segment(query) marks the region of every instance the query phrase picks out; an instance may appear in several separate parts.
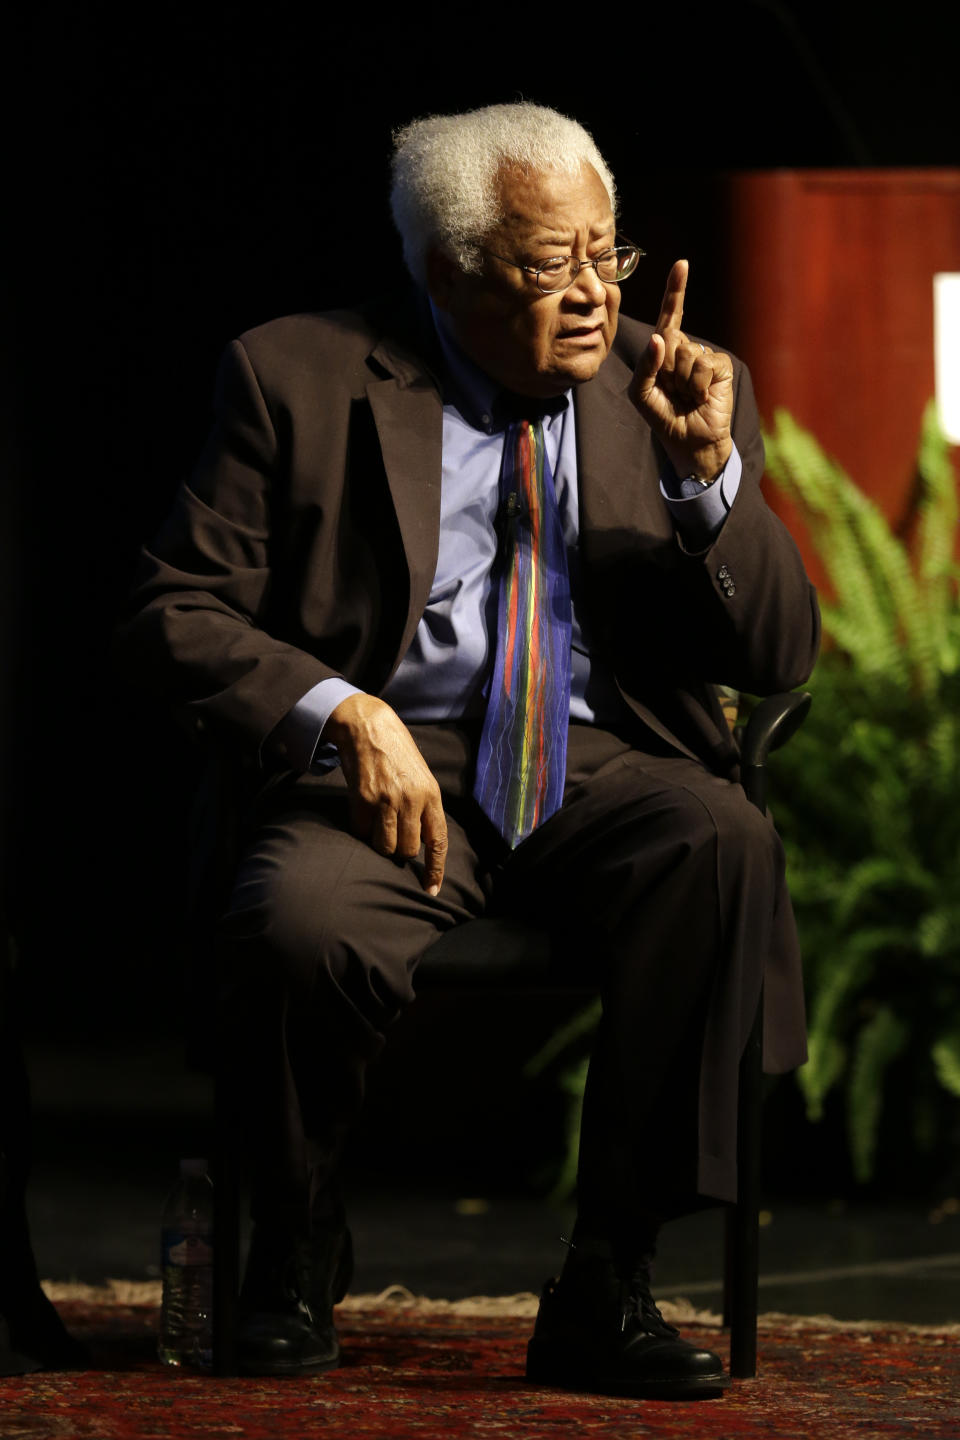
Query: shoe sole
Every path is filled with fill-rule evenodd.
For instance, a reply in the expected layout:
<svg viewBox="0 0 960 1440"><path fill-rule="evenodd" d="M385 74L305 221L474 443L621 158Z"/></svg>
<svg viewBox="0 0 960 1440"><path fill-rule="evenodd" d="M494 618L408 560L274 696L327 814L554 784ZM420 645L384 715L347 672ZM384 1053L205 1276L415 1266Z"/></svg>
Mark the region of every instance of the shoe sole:
<svg viewBox="0 0 960 1440"><path fill-rule="evenodd" d="M244 1362L242 1358L238 1362L239 1374L247 1376L292 1377L321 1373L339 1367L341 1358L339 1352L334 1357L313 1362L290 1363L274 1362Z"/></svg>
<svg viewBox="0 0 960 1440"><path fill-rule="evenodd" d="M731 1385L730 1377L722 1373L678 1379L659 1379L652 1377L647 1381L617 1377L606 1377L578 1366L569 1355L558 1353L555 1347L530 1340L527 1351L526 1378L534 1383L547 1385L560 1389L638 1398L684 1400L719 1398Z"/></svg>

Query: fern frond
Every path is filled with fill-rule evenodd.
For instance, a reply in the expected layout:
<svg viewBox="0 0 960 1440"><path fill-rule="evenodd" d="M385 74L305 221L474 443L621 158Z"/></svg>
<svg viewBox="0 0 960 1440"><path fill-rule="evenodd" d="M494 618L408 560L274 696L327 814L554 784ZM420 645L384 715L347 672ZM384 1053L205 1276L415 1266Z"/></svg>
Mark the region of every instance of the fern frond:
<svg viewBox="0 0 960 1440"><path fill-rule="evenodd" d="M924 586L930 611L942 616L951 609L956 579L956 570L953 562L960 502L947 439L939 424L937 402L932 398L925 407L917 460L921 491L918 504L917 547L917 571Z"/></svg>
<svg viewBox="0 0 960 1440"><path fill-rule="evenodd" d="M559 1172L548 1196L548 1204L560 1204L570 1198L576 1187L583 1102L588 1064L585 1058L561 1072L559 1079L560 1087L567 1097L564 1130L563 1150Z"/></svg>
<svg viewBox="0 0 960 1440"><path fill-rule="evenodd" d="M864 1183L872 1178L880 1116L883 1104L883 1080L890 1063L903 1051L910 1034L908 1026L885 1005L860 1029L852 1062L848 1094L848 1122L851 1154L855 1178Z"/></svg>
<svg viewBox="0 0 960 1440"><path fill-rule="evenodd" d="M841 1077L846 1067L847 1055L845 1048L834 1035L825 1030L810 1036L808 1043L808 1060L798 1073L798 1081L806 1103L806 1114L813 1123L822 1118L824 1099Z"/></svg>
<svg viewBox="0 0 960 1440"><path fill-rule="evenodd" d="M925 897L936 890L936 879L908 857L905 861L898 856L880 854L870 856L852 867L848 872L839 890L836 901L835 920L839 927L847 927L859 908L879 889L901 894L912 889Z"/></svg>
<svg viewBox="0 0 960 1440"><path fill-rule="evenodd" d="M813 436L794 421L787 411L778 408L774 416L774 430L764 433L767 471L802 510L818 550L824 560L838 600L850 620L849 640L859 663L868 671L897 665L897 620L885 588L878 586L850 524L841 522L850 490L855 489L847 476L827 457Z"/></svg>
<svg viewBox="0 0 960 1440"><path fill-rule="evenodd" d="M865 927L848 935L835 935L832 947L819 958L818 969L819 984L812 1002L809 1024L809 1046L823 1054L826 1038L839 1028L839 1017L845 1003L859 992L875 968L878 955L900 951L912 953L915 932L909 927L898 925ZM807 1082L813 1077L806 1075Z"/></svg>
<svg viewBox="0 0 960 1440"><path fill-rule="evenodd" d="M932 788L941 793L960 793L960 713L948 710L935 718L929 730L924 755Z"/></svg>
<svg viewBox="0 0 960 1440"><path fill-rule="evenodd" d="M523 1073L526 1078L533 1078L540 1074L555 1060L576 1041L585 1035L592 1034L598 1024L602 1010L602 1001L598 997L574 1015L571 1019L554 1031L543 1046L525 1064Z"/></svg>
<svg viewBox="0 0 960 1440"><path fill-rule="evenodd" d="M824 608L824 631L852 656L863 675L884 676L885 682L923 694L935 694L945 647L945 617L950 607L952 544L945 549L941 525L950 537L955 533L957 496L948 454L932 421L926 416L919 465L926 506L921 543L926 561L915 573L906 545L894 534L880 509L784 410L776 410L773 430L765 435L768 472L801 509L828 572L837 600Z"/></svg>
<svg viewBox="0 0 960 1440"><path fill-rule="evenodd" d="M960 962L960 902L955 900L925 913L917 925L917 943L921 954L928 958L943 958L952 955Z"/></svg>
<svg viewBox="0 0 960 1440"><path fill-rule="evenodd" d="M838 513L834 518L834 524L841 530L847 524L862 562L871 578L875 597L882 602L890 624L890 632L897 641L910 626L911 620L919 608L919 594L905 547L892 532L880 508L863 493L838 466L836 496Z"/></svg>
<svg viewBox="0 0 960 1440"><path fill-rule="evenodd" d="M960 1098L960 1029L943 1036L933 1045L931 1054L937 1078L942 1086L951 1094Z"/></svg>

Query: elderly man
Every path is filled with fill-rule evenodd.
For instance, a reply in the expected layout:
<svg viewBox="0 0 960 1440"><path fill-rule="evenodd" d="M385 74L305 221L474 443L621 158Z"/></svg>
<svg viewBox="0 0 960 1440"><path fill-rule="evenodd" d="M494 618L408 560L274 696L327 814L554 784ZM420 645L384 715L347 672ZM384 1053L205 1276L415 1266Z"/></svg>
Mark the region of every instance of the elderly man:
<svg viewBox="0 0 960 1440"><path fill-rule="evenodd" d="M224 1047L235 1069L250 1154L255 1225L243 1288L242 1360L250 1371L297 1374L337 1363L332 1307L350 1282L351 1242L336 1187L337 1156L362 1100L365 1069L414 991L416 961L449 928L496 909L562 926L571 956L597 981L605 1006L585 1093L575 1230L559 1278L547 1285L527 1358L530 1378L637 1395L713 1395L726 1383L718 1357L682 1341L650 1299L649 1264L662 1221L734 1193L736 1070L767 963L768 1066L783 1070L804 1058L799 961L777 837L736 784L736 751L716 699L715 681L760 694L804 681L819 637L816 603L794 544L759 495L763 450L749 377L738 361L682 331L687 263L673 265L656 327L618 320L620 290L642 253L617 231L614 181L590 136L571 119L521 103L415 122L397 135L391 199L414 289L354 312L289 316L235 340L222 363L215 428L197 470L145 560L125 643L136 671L236 758L241 812L237 872L219 929Z"/></svg>

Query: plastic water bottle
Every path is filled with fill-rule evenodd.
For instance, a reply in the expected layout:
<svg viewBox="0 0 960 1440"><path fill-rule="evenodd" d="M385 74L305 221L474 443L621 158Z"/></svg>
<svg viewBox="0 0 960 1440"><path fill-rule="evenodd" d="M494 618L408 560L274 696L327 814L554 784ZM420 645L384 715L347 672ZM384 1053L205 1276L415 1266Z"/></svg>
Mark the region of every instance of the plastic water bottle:
<svg viewBox="0 0 960 1440"><path fill-rule="evenodd" d="M158 1356L164 1364L210 1367L212 1358L213 1204L213 1188L204 1159L185 1159L180 1161L180 1178L168 1196L162 1215L161 1255L162 1273L162 1302Z"/></svg>

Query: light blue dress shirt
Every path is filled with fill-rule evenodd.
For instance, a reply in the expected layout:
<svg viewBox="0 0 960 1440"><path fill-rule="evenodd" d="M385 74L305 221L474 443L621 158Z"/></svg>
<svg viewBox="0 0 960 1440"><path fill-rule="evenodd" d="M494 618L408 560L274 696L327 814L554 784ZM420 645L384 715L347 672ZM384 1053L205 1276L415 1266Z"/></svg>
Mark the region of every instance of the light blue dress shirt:
<svg viewBox="0 0 960 1440"><path fill-rule="evenodd" d="M505 424L496 420L497 385L466 357L446 331L442 316L433 312L446 367L442 438L441 516L438 561L429 599L411 645L381 697L407 722L438 721L483 715L495 640L497 593L492 571L497 550L496 519ZM625 710L609 668L591 650L577 602L580 595L578 545L579 522L575 411L568 391L556 412L543 417L544 438L567 546L573 616L570 717L588 723L613 723ZM661 477L661 492L679 530L695 550L703 548L717 535L736 496L742 465L735 446L723 473L709 488L678 480L672 471ZM299 700L277 728L292 768L326 770L337 760L335 746L319 743L322 729L335 707L359 689L344 679L332 678L319 683Z"/></svg>

